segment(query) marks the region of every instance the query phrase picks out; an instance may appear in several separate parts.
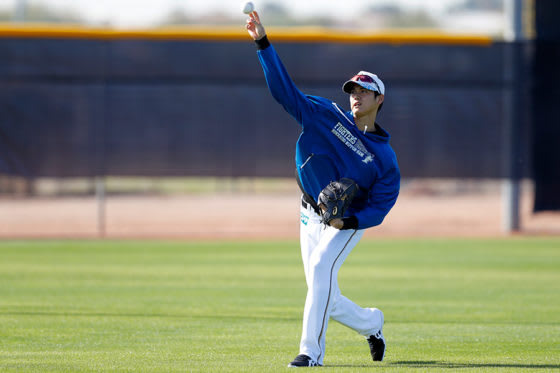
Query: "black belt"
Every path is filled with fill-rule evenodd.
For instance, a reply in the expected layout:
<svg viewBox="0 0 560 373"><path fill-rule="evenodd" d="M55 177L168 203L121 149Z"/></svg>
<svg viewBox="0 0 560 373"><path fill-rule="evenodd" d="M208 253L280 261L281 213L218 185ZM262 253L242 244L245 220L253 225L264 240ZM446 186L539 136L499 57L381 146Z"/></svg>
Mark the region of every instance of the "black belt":
<svg viewBox="0 0 560 373"><path fill-rule="evenodd" d="M319 207L314 202L313 204L306 201L305 199L305 195L304 195L301 202L302 202L302 206L305 208L311 207L311 208L317 215L321 215Z"/></svg>

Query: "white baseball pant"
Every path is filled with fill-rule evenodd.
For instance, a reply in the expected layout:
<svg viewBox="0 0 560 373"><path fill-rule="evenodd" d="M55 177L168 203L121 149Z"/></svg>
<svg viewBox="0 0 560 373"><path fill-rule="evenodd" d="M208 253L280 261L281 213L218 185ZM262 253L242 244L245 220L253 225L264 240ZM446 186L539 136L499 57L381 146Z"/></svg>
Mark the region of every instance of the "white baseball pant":
<svg viewBox="0 0 560 373"><path fill-rule="evenodd" d="M337 280L338 272L342 264L363 235L364 230L339 230L321 223L321 217L306 203L307 207L301 206L300 240L302 257L308 290L304 310L302 335L300 345L300 354L305 354L322 365L325 352L325 339L329 317L334 320L354 330L367 338L381 329L383 325L383 313L375 308L362 308L341 294Z"/></svg>

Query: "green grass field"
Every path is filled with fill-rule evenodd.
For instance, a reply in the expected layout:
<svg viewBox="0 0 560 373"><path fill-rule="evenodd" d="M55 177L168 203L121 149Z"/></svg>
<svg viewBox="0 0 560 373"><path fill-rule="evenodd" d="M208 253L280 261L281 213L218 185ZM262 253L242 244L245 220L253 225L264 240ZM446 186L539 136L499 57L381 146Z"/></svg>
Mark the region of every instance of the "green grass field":
<svg viewBox="0 0 560 373"><path fill-rule="evenodd" d="M0 371L223 372L263 372L286 371L286 365L298 352L303 304L306 290L297 242L223 242L93 241L0 241ZM312 369L347 372L381 371L385 372L484 371L560 371L560 238L512 238L508 239L362 240L343 266L339 277L342 293L361 305L380 307L385 313L384 333L388 344L385 362L372 363L365 339L335 322L329 323L325 367Z"/></svg>

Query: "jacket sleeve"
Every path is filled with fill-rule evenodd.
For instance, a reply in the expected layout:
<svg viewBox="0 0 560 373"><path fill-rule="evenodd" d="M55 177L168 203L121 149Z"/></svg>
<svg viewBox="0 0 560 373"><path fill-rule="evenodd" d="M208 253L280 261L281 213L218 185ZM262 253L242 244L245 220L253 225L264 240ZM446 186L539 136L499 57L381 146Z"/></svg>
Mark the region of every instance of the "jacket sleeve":
<svg viewBox="0 0 560 373"><path fill-rule="evenodd" d="M303 121L304 113L311 111L313 106L306 96L296 86L288 74L272 44L265 49L257 51L260 63L263 69L266 81L269 89L274 99L283 106L286 111L291 115L303 126Z"/></svg>
<svg viewBox="0 0 560 373"><path fill-rule="evenodd" d="M388 172L379 180L375 184L373 188L369 191L368 202L365 207L356 213L354 214L358 220L358 229L364 229L379 225L383 222L384 219L396 202L399 193L400 185L400 172L398 168L394 168Z"/></svg>

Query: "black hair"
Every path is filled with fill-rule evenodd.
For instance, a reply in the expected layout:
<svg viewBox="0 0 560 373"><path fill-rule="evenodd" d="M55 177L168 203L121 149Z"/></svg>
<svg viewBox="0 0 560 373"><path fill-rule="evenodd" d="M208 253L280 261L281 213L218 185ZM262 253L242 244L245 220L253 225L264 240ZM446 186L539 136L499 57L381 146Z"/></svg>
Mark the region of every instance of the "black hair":
<svg viewBox="0 0 560 373"><path fill-rule="evenodd" d="M380 112L383 105L383 102L379 105L377 113L379 113ZM374 98L377 98L380 94L379 92L375 91L374 92Z"/></svg>

